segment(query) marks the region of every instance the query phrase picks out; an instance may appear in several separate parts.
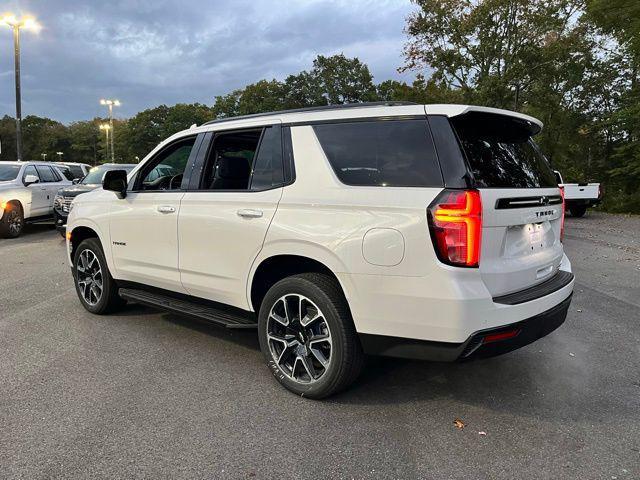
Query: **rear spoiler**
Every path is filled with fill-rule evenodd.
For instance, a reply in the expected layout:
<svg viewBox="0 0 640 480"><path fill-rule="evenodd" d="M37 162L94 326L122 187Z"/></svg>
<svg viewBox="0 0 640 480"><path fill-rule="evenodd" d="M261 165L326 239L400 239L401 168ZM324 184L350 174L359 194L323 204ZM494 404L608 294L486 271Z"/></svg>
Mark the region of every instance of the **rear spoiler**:
<svg viewBox="0 0 640 480"><path fill-rule="evenodd" d="M470 105L446 104L435 104L433 105L425 105L425 112L429 115L444 115L451 117L473 112L500 115L511 117L520 121L526 125L532 137L541 131L543 127L543 123L539 120L533 117L517 112L501 109Z"/></svg>

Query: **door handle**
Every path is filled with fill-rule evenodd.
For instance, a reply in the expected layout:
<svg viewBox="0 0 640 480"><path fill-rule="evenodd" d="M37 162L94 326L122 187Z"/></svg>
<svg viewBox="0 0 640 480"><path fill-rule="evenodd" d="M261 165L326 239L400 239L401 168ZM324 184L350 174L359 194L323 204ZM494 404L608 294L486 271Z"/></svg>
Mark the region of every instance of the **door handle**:
<svg viewBox="0 0 640 480"><path fill-rule="evenodd" d="M162 205L157 207L157 211L164 214L173 213L175 213L176 210L175 207L166 205Z"/></svg>
<svg viewBox="0 0 640 480"><path fill-rule="evenodd" d="M259 210L249 209L241 209L237 211L237 215L244 218L261 218L263 215L263 211Z"/></svg>

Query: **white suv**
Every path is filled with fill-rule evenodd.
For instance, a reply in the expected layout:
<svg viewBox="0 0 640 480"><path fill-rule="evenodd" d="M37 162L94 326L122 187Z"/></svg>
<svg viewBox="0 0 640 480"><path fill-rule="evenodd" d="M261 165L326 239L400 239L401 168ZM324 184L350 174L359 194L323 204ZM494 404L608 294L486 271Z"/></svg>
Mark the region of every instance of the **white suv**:
<svg viewBox="0 0 640 480"><path fill-rule="evenodd" d="M352 105L281 112L218 120L176 134L156 147L130 174L114 170L105 175L103 187L75 199L67 228L69 257L80 301L89 312L103 314L129 300L205 319L230 328L257 328L263 355L276 378L288 389L305 397L322 398L348 386L359 374L365 353L446 361L495 355L521 347L555 330L565 319L574 284L570 263L563 253L563 200L553 172L531 138L543 127L537 119L507 111L463 105L393 104Z"/></svg>
<svg viewBox="0 0 640 480"><path fill-rule="evenodd" d="M56 194L60 188L72 184L64 176L62 172L55 164L43 162L0 162L0 238L17 238L22 232L25 222L49 221L53 220L53 205Z"/></svg>

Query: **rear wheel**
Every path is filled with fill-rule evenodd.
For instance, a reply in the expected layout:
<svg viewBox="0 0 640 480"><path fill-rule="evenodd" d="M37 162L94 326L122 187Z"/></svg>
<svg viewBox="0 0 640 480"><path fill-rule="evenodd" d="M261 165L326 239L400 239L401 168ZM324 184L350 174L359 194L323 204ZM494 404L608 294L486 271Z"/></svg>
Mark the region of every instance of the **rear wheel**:
<svg viewBox="0 0 640 480"><path fill-rule="evenodd" d="M22 233L24 226L24 214L21 205L17 203L8 203L4 211L0 225L0 236L3 238L17 238Z"/></svg>
<svg viewBox="0 0 640 480"><path fill-rule="evenodd" d="M90 238L81 242L77 248L74 256L73 273L77 294L84 308L93 314L104 314L112 312L125 304L124 300L119 297L116 283L110 274L104 254L99 240L95 238Z"/></svg>
<svg viewBox="0 0 640 480"><path fill-rule="evenodd" d="M587 208L586 206L573 206L569 208L572 217L582 217L585 215Z"/></svg>
<svg viewBox="0 0 640 480"><path fill-rule="evenodd" d="M362 368L364 356L345 298L336 280L325 274L307 273L286 278L275 284L267 293L261 305L259 317L259 336L261 349L273 374L284 387L298 395L318 399L334 394L347 387L356 379Z"/></svg>

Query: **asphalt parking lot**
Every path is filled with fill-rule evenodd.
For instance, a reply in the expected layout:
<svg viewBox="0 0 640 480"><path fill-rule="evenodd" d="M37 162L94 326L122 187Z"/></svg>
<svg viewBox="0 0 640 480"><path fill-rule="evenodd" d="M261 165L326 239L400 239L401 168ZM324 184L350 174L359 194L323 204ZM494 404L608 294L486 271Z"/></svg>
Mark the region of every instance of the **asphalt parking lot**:
<svg viewBox="0 0 640 480"><path fill-rule="evenodd" d="M76 299L61 237L47 226L30 226L20 240L0 240L0 478L131 478L537 478L640 479L640 218L592 213L581 219L567 219L566 249L577 277L575 294L566 323L549 337L505 356L462 364L442 364L372 358L360 380L348 391L321 403L296 397L279 386L265 367L254 332L229 331L134 305L117 315L100 317L87 314ZM462 430L454 426L455 418L466 423Z"/></svg>

